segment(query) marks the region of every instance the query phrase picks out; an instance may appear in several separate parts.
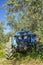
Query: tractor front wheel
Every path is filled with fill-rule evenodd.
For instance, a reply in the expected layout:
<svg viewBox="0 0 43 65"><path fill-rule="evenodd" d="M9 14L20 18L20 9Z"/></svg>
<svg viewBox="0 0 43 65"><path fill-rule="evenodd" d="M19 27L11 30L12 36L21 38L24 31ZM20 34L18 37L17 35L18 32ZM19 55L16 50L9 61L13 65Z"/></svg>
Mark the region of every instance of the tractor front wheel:
<svg viewBox="0 0 43 65"><path fill-rule="evenodd" d="M36 52L40 53L41 51L41 46L42 46L40 41L36 41L35 44L35 52Z"/></svg>

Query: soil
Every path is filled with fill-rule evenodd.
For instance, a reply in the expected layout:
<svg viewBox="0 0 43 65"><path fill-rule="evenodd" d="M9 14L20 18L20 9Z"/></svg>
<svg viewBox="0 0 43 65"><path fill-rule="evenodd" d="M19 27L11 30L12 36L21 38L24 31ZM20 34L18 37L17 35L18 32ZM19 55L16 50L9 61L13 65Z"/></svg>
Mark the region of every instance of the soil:
<svg viewBox="0 0 43 65"><path fill-rule="evenodd" d="M12 60L8 60L4 58L2 59L0 59L0 65L43 65L43 62L38 63L34 60L30 61L26 63L20 63L20 61Z"/></svg>

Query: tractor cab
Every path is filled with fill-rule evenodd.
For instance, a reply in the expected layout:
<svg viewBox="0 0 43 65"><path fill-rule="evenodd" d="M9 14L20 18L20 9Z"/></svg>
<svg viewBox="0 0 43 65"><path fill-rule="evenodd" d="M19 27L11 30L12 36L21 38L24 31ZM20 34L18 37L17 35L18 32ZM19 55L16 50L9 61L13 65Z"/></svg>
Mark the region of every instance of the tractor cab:
<svg viewBox="0 0 43 65"><path fill-rule="evenodd" d="M31 33L28 31L20 31L15 34L15 38L17 39L19 43L22 42L28 42L28 38L29 38Z"/></svg>

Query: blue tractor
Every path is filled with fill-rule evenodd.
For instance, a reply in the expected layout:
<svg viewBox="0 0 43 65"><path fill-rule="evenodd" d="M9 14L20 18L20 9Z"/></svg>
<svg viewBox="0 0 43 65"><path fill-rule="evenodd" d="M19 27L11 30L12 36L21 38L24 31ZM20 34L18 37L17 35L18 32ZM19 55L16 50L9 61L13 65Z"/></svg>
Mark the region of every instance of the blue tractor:
<svg viewBox="0 0 43 65"><path fill-rule="evenodd" d="M21 52L23 52L28 50L29 49L35 48L33 49L37 52L39 52L41 48L41 44L39 39L37 38L36 34L29 33L31 32L27 30L22 30L17 32L16 33L12 38L10 36L10 40L7 44L6 42L6 58L11 58L13 56L13 52L18 52L16 51Z"/></svg>

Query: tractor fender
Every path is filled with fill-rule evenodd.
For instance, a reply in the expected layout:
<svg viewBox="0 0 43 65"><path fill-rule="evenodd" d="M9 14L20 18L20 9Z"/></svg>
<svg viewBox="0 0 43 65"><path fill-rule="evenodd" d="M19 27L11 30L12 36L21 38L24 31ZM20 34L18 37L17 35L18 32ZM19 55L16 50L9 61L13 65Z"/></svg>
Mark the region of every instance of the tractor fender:
<svg viewBox="0 0 43 65"><path fill-rule="evenodd" d="M13 45L16 49L17 45L16 38L14 38L13 43Z"/></svg>
<svg viewBox="0 0 43 65"><path fill-rule="evenodd" d="M32 45L35 41L35 39L34 35L31 35L31 43Z"/></svg>

